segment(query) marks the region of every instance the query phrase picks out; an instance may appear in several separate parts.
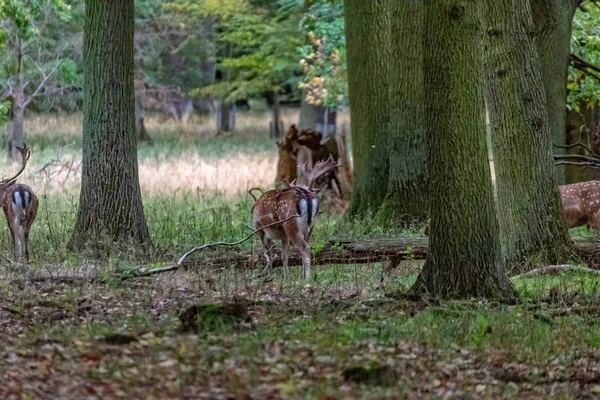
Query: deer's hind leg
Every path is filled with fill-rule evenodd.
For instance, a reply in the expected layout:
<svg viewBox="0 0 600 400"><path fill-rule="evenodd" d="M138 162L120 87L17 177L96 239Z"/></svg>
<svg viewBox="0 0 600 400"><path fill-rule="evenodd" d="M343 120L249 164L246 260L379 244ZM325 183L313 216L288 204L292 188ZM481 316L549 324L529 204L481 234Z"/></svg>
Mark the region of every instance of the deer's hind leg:
<svg viewBox="0 0 600 400"><path fill-rule="evenodd" d="M266 260L266 264L265 268L266 268L268 273L270 273L272 266L272 250L274 246L273 240L269 238L267 234L262 230L258 232L261 242L262 242L265 249L264 253L263 253Z"/></svg>
<svg viewBox="0 0 600 400"><path fill-rule="evenodd" d="M303 274L306 280L310 279L311 246L310 245L305 238L305 235L299 230L295 224L284 225L285 231L290 243L300 251L302 259L302 266Z"/></svg>

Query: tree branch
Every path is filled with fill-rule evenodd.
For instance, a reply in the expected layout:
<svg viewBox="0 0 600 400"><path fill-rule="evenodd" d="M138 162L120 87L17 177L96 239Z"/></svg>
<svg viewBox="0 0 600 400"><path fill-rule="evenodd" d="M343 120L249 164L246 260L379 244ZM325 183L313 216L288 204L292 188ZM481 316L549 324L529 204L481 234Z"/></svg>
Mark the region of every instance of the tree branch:
<svg viewBox="0 0 600 400"><path fill-rule="evenodd" d="M49 78L54 74L66 59L64 56L46 76L43 71L35 64L38 68L44 77L38 86L35 90L31 95L27 97L22 106L25 107L36 97L40 96L40 92L44 87Z"/></svg>
<svg viewBox="0 0 600 400"><path fill-rule="evenodd" d="M584 60L580 57L574 54L570 54L571 60L572 58L572 63L573 67L587 74L600 82L600 77L594 73L589 71L590 70L600 73L600 67L592 64Z"/></svg>
<svg viewBox="0 0 600 400"><path fill-rule="evenodd" d="M565 265L553 265L540 268L529 271L528 272L511 277L511 281L525 277L530 277L539 275L557 273L563 271L574 271L583 272L594 275L600 275L600 271L575 265L563 264Z"/></svg>
<svg viewBox="0 0 600 400"><path fill-rule="evenodd" d="M177 264L162 268L154 269L147 271L136 272L133 276L126 276L122 277L122 281L134 277L144 277L179 269L182 263L187 257L195 252L211 247L220 246L234 246L242 243L248 240L257 233L265 229L288 221L294 218L300 217L306 213L294 215L282 220L273 222L253 231L253 232L241 240L234 242L220 242L210 243L194 248L186 253L178 260Z"/></svg>

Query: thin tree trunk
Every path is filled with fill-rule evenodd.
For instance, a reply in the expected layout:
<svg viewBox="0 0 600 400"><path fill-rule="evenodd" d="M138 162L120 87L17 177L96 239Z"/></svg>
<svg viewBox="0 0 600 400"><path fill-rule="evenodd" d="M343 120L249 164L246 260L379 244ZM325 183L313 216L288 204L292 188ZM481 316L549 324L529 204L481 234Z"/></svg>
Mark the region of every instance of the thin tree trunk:
<svg viewBox="0 0 600 400"><path fill-rule="evenodd" d="M135 100L135 106L136 136L138 141L144 141L150 143L152 142L151 138L148 133L145 126L144 119L144 112L142 104L142 99L136 95Z"/></svg>
<svg viewBox="0 0 600 400"><path fill-rule="evenodd" d="M22 87L17 86L14 89L13 117L11 138L9 144L9 157L16 163L21 163L21 156L16 147L23 147L24 139L24 96Z"/></svg>
<svg viewBox="0 0 600 400"><path fill-rule="evenodd" d="M271 107L272 117L272 137L277 139L282 137L283 133L281 130L281 110L279 98L278 93L273 92L269 95L273 98L273 103Z"/></svg>
<svg viewBox="0 0 600 400"><path fill-rule="evenodd" d="M390 82L390 28L391 24L388 4L388 0L344 0L346 33L349 95L351 114L351 127L354 167L354 187L349 212L350 216L363 216L378 210L384 201L388 187L390 168L389 152L388 148L390 131L390 110L388 86Z"/></svg>
<svg viewBox="0 0 600 400"><path fill-rule="evenodd" d="M9 156L13 162L20 163L21 161L21 155L15 147L23 147L24 141L24 120L25 102L26 100L24 90L23 67L23 63L22 42L20 37L17 37L16 43L17 49L17 55L15 60L16 64L16 84L13 90L13 118L11 138L9 144Z"/></svg>
<svg viewBox="0 0 600 400"><path fill-rule="evenodd" d="M84 31L84 56L83 155L82 184L77 219L71 245L82 250L85 244L106 244L108 249L116 243L121 247L140 246L145 249L152 248L143 208L139 183L135 131L135 113L133 61L134 0L87 0L86 5Z"/></svg>
<svg viewBox="0 0 600 400"><path fill-rule="evenodd" d="M431 224L429 238L429 252L422 271L413 287L413 293L440 298L464 298L479 297L514 300L514 291L502 265L485 133L482 51L482 18L483 0L474 0L458 3L453 0L427 1L425 12L424 59L425 103L425 132L429 171Z"/></svg>
<svg viewBox="0 0 600 400"><path fill-rule="evenodd" d="M574 0L530 0L535 31L536 45L541 64L543 81L548 105L550 134L553 142L558 145L565 145L566 119L566 109L568 70L573 15L580 1ZM565 183L565 176L564 167L557 166L558 181L561 185ZM564 149L554 148L554 154L564 154Z"/></svg>
<svg viewBox="0 0 600 400"><path fill-rule="evenodd" d="M390 2L391 22L391 49L393 56L389 60L391 70L389 86L390 92L390 123L388 152L390 152L390 162L389 183L385 200L379 213L381 223L388 225L403 225L407 223L421 223L426 221L428 215L427 200L426 152L423 127L424 121L423 44L422 46L424 9L422 0L400 0Z"/></svg>
<svg viewBox="0 0 600 400"><path fill-rule="evenodd" d="M497 0L489 2L487 12L486 95L489 112L498 200L501 244L506 267L510 270L521 268L531 269L542 265L563 264L574 258L574 251L568 233L555 171L548 121L548 111L538 56L531 33L534 29L529 3L518 0Z"/></svg>

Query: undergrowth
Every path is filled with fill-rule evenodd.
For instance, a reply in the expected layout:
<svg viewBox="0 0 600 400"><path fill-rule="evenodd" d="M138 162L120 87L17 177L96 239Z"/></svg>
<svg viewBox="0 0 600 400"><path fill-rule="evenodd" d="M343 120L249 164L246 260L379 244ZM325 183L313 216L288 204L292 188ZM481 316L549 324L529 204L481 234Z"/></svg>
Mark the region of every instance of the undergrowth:
<svg viewBox="0 0 600 400"><path fill-rule="evenodd" d="M67 176L64 185L56 185L55 179L34 173L56 157L58 146L73 143L62 151L65 158L76 157L81 148L76 122L59 120L46 124L33 120L52 135L34 131L27 140L33 151L27 176L39 192L40 208L30 236L31 266L21 269L2 264L0 283L0 333L4 340L0 352L0 397L5 398L248 398L583 398L600 394L600 324L599 279L579 273L519 279L514 282L519 300L511 306L482 301L418 302L393 298L389 294L406 291L414 282L424 261L407 260L391 271L381 263L315 266L309 286L300 276L300 266L290 268L290 280L284 281L280 269L268 273L226 265L218 269L205 265L143 279L119 280L110 272L169 266L191 247L218 241L234 242L252 233L251 198L245 191L252 186L269 186L275 170L259 178L243 156L264 157L272 167L277 148L256 125L262 119L258 118L231 137L212 137L195 125L162 125L156 120L149 124L154 145L139 145L140 162L153 166L142 183L145 214L157 253L151 260L138 260L119 253L99 262L71 253L65 248L75 223L78 199L77 174ZM318 218L312 242L314 252L331 241L402 237L424 237L424 227L383 230L369 215L357 222L325 212ZM209 189L214 182L206 179L204 189L191 187L183 166L191 153L202 163L225 159L232 165L212 164L212 168L227 168L225 176L246 170L249 182L236 182L231 191ZM248 302L247 318L238 323L227 318L203 321L198 332L181 332L180 314L192 305L239 302ZM85 267L93 268L105 280L43 281L28 280L27 270L44 271L51 276ZM256 237L233 248L218 251L253 251L260 260L263 248ZM11 256L8 229L0 228L0 245L3 256ZM572 234L592 241L598 238L584 228L576 228ZM191 172L203 177L205 169Z"/></svg>

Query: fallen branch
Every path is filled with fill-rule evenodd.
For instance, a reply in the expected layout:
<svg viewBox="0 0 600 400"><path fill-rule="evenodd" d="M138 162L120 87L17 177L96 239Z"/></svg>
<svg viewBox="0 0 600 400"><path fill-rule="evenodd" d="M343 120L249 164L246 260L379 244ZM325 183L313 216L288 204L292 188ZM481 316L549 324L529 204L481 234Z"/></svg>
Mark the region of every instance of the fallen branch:
<svg viewBox="0 0 600 400"><path fill-rule="evenodd" d="M144 277L157 274L176 270L180 268L183 261L190 255L197 251L212 247L221 246L236 246L248 240L257 233L265 229L288 221L294 218L301 217L304 213L302 214L294 215L282 220L273 222L253 231L253 232L241 240L234 242L221 242L209 243L192 249L183 255L178 261L176 265L144 271L137 272L130 276L124 276L120 279L125 280L134 277Z"/></svg>
<svg viewBox="0 0 600 400"><path fill-rule="evenodd" d="M181 265L181 264L186 257L197 251L202 250L206 248L218 246L233 246L238 245L248 240L257 233L265 229L288 221L294 218L302 217L304 213L302 214L294 215L287 218L283 220L273 222L253 231L253 232L244 238L238 241L234 242L221 242L209 243L199 247L194 248L186 253L181 257L177 263L177 265Z"/></svg>
<svg viewBox="0 0 600 400"><path fill-rule="evenodd" d="M563 264L565 265L553 265L535 269L531 271L511 277L512 280L521 279L519 278L556 273L564 271L574 271L583 272L594 275L600 275L600 271L588 268L575 265Z"/></svg>

